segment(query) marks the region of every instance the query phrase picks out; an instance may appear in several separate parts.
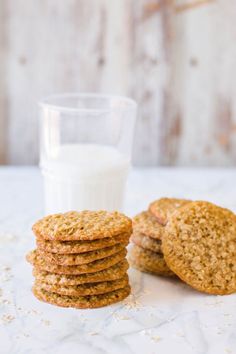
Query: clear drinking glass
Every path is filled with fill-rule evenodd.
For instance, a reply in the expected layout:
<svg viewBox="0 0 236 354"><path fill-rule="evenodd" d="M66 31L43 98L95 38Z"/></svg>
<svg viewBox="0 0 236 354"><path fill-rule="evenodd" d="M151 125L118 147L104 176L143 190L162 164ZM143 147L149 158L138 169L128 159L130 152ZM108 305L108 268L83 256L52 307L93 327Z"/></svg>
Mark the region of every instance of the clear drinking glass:
<svg viewBox="0 0 236 354"><path fill-rule="evenodd" d="M94 210L104 209L109 211L122 209L126 181L130 164L137 105L134 100L124 97L94 94L64 94L51 96L40 103L40 165L44 179L45 207L45 214L85 209Z"/></svg>

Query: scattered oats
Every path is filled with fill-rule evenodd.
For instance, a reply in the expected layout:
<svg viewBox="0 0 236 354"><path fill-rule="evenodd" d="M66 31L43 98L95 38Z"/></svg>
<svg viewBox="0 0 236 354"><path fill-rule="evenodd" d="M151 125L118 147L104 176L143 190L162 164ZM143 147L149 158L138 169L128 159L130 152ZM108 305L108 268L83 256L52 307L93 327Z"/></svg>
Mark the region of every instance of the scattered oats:
<svg viewBox="0 0 236 354"><path fill-rule="evenodd" d="M8 305L12 303L10 300L6 299L2 299L1 303L4 304L8 304Z"/></svg>
<svg viewBox="0 0 236 354"><path fill-rule="evenodd" d="M15 318L15 317L9 314L5 314L1 317L2 323L3 323L7 324L12 322Z"/></svg>
<svg viewBox="0 0 236 354"><path fill-rule="evenodd" d="M149 313L149 316L154 317L156 317L154 313L150 312L152 313Z"/></svg>
<svg viewBox="0 0 236 354"><path fill-rule="evenodd" d="M94 332L96 331L92 332L87 333L91 336L99 335L99 332Z"/></svg>
<svg viewBox="0 0 236 354"><path fill-rule="evenodd" d="M225 303L221 300L219 299L218 299L216 301L217 306L218 305Z"/></svg>
<svg viewBox="0 0 236 354"><path fill-rule="evenodd" d="M22 337L29 338L30 336L30 334L24 332L20 332L20 334L16 335L16 337L14 338L18 339L22 339Z"/></svg>
<svg viewBox="0 0 236 354"><path fill-rule="evenodd" d="M152 336L151 339L156 342L159 342L162 338L158 335L154 335L156 336Z"/></svg>
<svg viewBox="0 0 236 354"><path fill-rule="evenodd" d="M14 235L9 233L5 233L0 235L0 240L1 244L8 243L6 242L12 241L17 239L18 238Z"/></svg>
<svg viewBox="0 0 236 354"><path fill-rule="evenodd" d="M126 316L120 316L120 319L123 320L130 320L130 317Z"/></svg>
<svg viewBox="0 0 236 354"><path fill-rule="evenodd" d="M130 317L129 317L125 315L120 315L117 313L115 313L112 315L114 319L115 318L117 320L130 320Z"/></svg>
<svg viewBox="0 0 236 354"><path fill-rule="evenodd" d="M11 267L9 266L4 266L3 268L3 272L4 271L8 272L11 271Z"/></svg>
<svg viewBox="0 0 236 354"><path fill-rule="evenodd" d="M25 313L29 314L38 315L42 314L42 312L40 312L34 309L30 309L32 310L29 310Z"/></svg>
<svg viewBox="0 0 236 354"><path fill-rule="evenodd" d="M125 308L131 310L129 309L134 309L139 310L142 306L142 305L138 300L133 297L135 296L130 295L129 297L124 300L124 306Z"/></svg>
<svg viewBox="0 0 236 354"><path fill-rule="evenodd" d="M226 347L225 352L229 354L232 353L232 350L227 348Z"/></svg>
<svg viewBox="0 0 236 354"><path fill-rule="evenodd" d="M13 276L10 272L11 268L7 266L3 266L1 270L3 271L1 272L0 273L0 281L5 282L11 279Z"/></svg>
<svg viewBox="0 0 236 354"><path fill-rule="evenodd" d="M175 318L176 317L172 317L166 320L168 323L172 322Z"/></svg>
<svg viewBox="0 0 236 354"><path fill-rule="evenodd" d="M145 335L145 336L150 334L148 332L145 328L144 330L141 330L140 333L141 335Z"/></svg>
<svg viewBox="0 0 236 354"><path fill-rule="evenodd" d="M179 332L181 331L177 332L176 331L176 335L180 337L185 337L185 336L184 332Z"/></svg>
<svg viewBox="0 0 236 354"><path fill-rule="evenodd" d="M51 321L43 319L41 319L41 323L42 323L46 326L50 326L51 325Z"/></svg>
<svg viewBox="0 0 236 354"><path fill-rule="evenodd" d="M43 313L38 311L34 309L30 311L32 312L31 313L36 315L41 314Z"/></svg>
<svg viewBox="0 0 236 354"><path fill-rule="evenodd" d="M85 315L81 314L79 317L79 321L80 320L83 322L85 322L89 320L83 316Z"/></svg>
<svg viewBox="0 0 236 354"><path fill-rule="evenodd" d="M205 305L207 306L211 306L216 307L224 303L222 300L218 299L217 299L213 302L206 302Z"/></svg>

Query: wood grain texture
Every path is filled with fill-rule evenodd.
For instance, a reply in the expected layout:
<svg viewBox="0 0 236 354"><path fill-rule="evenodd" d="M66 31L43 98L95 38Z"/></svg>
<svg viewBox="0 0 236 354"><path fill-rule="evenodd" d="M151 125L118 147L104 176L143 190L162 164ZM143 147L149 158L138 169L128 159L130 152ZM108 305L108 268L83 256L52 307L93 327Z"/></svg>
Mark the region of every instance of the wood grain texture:
<svg viewBox="0 0 236 354"><path fill-rule="evenodd" d="M6 23L7 14L5 4L0 5L0 164L6 163L6 148L7 140L6 142L7 121L6 116L7 118L7 88L6 65L8 49L7 46L7 21Z"/></svg>
<svg viewBox="0 0 236 354"><path fill-rule="evenodd" d="M0 10L0 163L19 164L34 164L38 162L38 126L37 101L46 95L57 92L84 91L93 91L127 95L136 99L140 105L134 146L134 161L136 165L234 165L236 161L236 82L235 74L236 49L234 45L236 37L236 7L231 0L82 0L52 1L40 0L2 0Z"/></svg>

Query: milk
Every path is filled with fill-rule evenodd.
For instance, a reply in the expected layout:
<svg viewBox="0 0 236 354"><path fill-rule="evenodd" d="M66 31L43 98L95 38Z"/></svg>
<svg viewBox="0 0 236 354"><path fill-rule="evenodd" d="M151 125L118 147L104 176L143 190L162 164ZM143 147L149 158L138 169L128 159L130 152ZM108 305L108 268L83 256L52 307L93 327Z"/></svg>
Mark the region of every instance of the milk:
<svg viewBox="0 0 236 354"><path fill-rule="evenodd" d="M46 159L42 153L41 158L41 165L44 178L45 200L45 210L46 214L69 211L70 210L98 210L103 209L111 211L116 210L121 210L122 208L126 180L129 168L129 160L122 155L119 151L112 147L92 144L64 144L47 154L51 159Z"/></svg>

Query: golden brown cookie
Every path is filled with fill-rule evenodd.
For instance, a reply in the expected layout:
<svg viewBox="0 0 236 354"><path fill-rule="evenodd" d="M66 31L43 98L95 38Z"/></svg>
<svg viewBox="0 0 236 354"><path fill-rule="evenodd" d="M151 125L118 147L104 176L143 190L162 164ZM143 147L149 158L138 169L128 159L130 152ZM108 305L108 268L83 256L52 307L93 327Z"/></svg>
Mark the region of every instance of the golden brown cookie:
<svg viewBox="0 0 236 354"><path fill-rule="evenodd" d="M156 219L160 224L165 226L166 225L169 218L173 213L174 212L181 207L189 203L190 202L189 200L170 198L162 198L153 202L149 205L149 212L153 215L154 215Z"/></svg>
<svg viewBox="0 0 236 354"><path fill-rule="evenodd" d="M120 301L126 298L130 293L130 287L128 284L125 288L116 290L109 293L97 295L93 295L74 297L70 296L60 295L46 291L35 285L32 290L34 294L39 300L55 305L63 307L69 307L85 309L88 308L96 308L106 306Z"/></svg>
<svg viewBox="0 0 236 354"><path fill-rule="evenodd" d="M61 286L49 284L46 282L39 280L38 281L37 277L34 285L49 292L57 293L57 294L69 296L78 296L95 295L107 293L112 291L126 287L128 284L128 276L127 274L123 276L123 278L112 281L108 281L78 285L70 286Z"/></svg>
<svg viewBox="0 0 236 354"><path fill-rule="evenodd" d="M174 274L168 267L166 263L162 254L155 253L151 251L147 250L144 249L136 245L134 245L131 250L129 255L129 259L130 265L139 270L165 276L174 276Z"/></svg>
<svg viewBox="0 0 236 354"><path fill-rule="evenodd" d="M135 244L145 249L150 250L157 253L162 253L161 246L161 241L156 239L151 238L142 234L132 234L131 239Z"/></svg>
<svg viewBox="0 0 236 354"><path fill-rule="evenodd" d="M161 240L163 232L164 232L164 227L157 222L156 218L146 211L140 213L133 218L133 233L136 234L142 234L151 238Z"/></svg>
<svg viewBox="0 0 236 354"><path fill-rule="evenodd" d="M102 259L110 256L119 252L126 247L127 244L119 244L113 246L94 251L86 252L87 253L73 254L59 254L51 253L39 250L38 248L37 253L37 254L50 264L54 265L71 266L76 265L80 265L90 263L96 260Z"/></svg>
<svg viewBox="0 0 236 354"><path fill-rule="evenodd" d="M61 241L90 240L101 239L109 237L114 237L123 233L132 234L132 221L127 217L125 215L118 212L96 211L82 211L80 212L72 211L62 214L56 214L47 216L37 222L33 226L33 230L36 236L46 240Z"/></svg>
<svg viewBox="0 0 236 354"><path fill-rule="evenodd" d="M36 237L36 242L38 249L48 252L60 254L66 254L83 253L101 249L107 247L108 247L122 243L128 244L130 234L122 234L115 237L104 238L96 240L80 241L53 241L45 240L39 237Z"/></svg>
<svg viewBox="0 0 236 354"><path fill-rule="evenodd" d="M78 274L93 273L110 267L116 264L125 258L127 252L125 248L123 250L111 256L86 264L70 266L64 266L51 264L46 261L36 250L29 252L26 258L32 265L41 270L47 271L52 273L61 274Z"/></svg>
<svg viewBox="0 0 236 354"><path fill-rule="evenodd" d="M67 275L51 273L34 268L33 270L33 274L38 280L43 281L47 283L52 285L63 286L71 286L83 284L99 282L106 281L110 281L122 278L125 274L128 269L128 263L126 258L118 263L106 269L97 272L78 275Z"/></svg>
<svg viewBox="0 0 236 354"><path fill-rule="evenodd" d="M169 220L163 240L162 247L165 259L169 267L184 281L197 290L212 294L217 294L221 295L236 292L236 215L229 210L217 206L208 202L198 201L189 204L175 212Z"/></svg>

